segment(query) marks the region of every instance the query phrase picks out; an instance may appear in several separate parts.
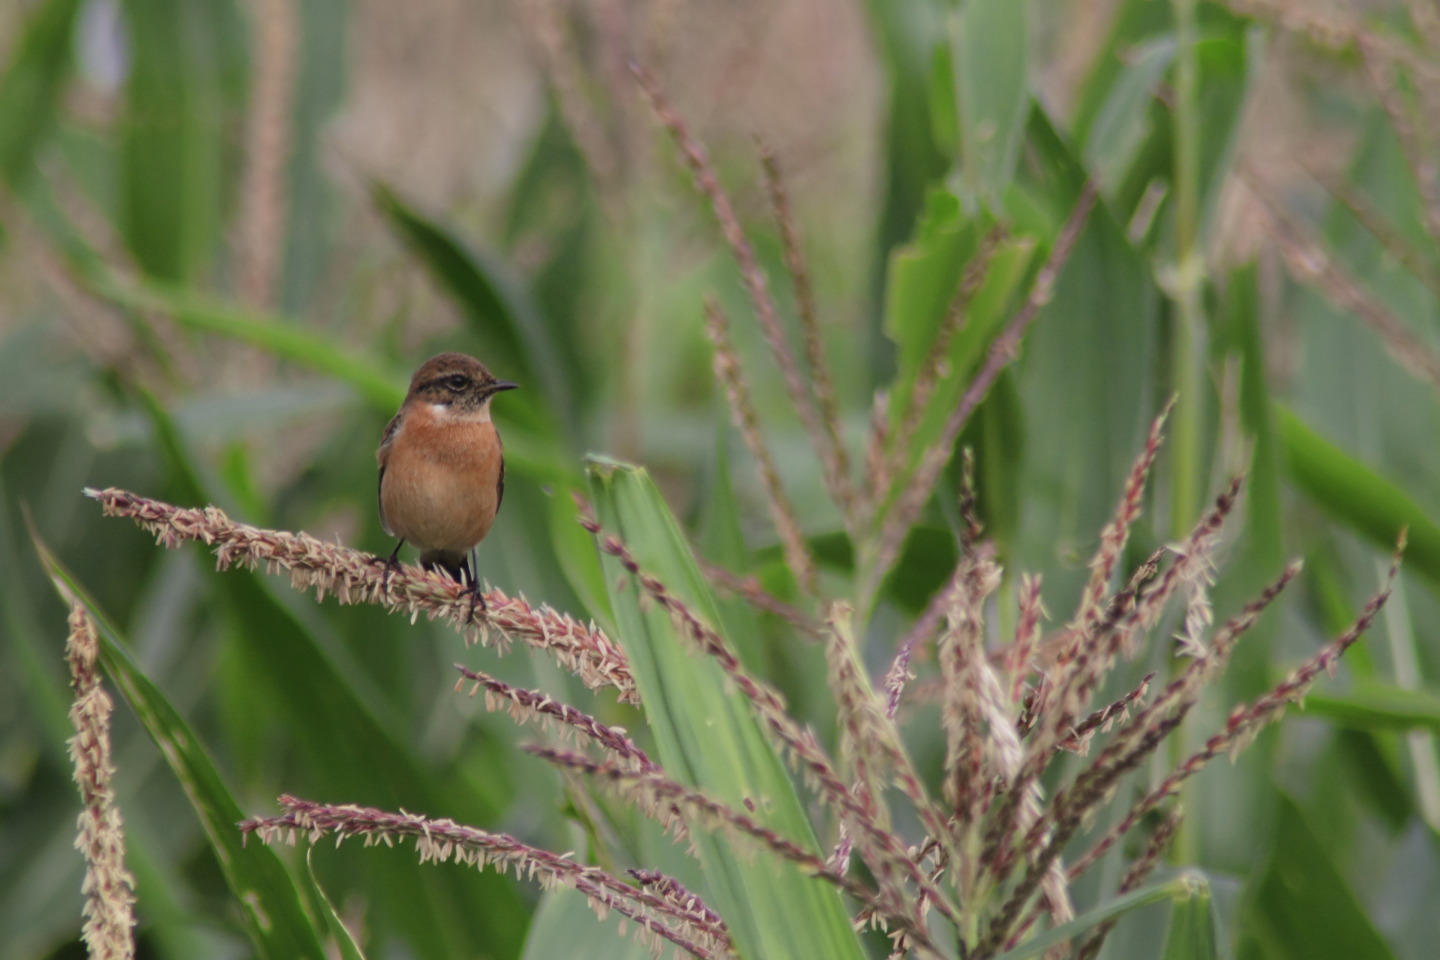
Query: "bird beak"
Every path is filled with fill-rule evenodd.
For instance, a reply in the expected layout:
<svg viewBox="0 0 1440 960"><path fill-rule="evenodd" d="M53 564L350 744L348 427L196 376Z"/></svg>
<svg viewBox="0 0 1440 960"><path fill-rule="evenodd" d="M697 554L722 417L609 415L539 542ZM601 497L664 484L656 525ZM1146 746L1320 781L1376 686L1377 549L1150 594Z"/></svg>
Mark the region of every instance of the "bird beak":
<svg viewBox="0 0 1440 960"><path fill-rule="evenodd" d="M490 386L490 393L496 393L509 390L517 389L519 385L512 382L501 380L496 380Z"/></svg>

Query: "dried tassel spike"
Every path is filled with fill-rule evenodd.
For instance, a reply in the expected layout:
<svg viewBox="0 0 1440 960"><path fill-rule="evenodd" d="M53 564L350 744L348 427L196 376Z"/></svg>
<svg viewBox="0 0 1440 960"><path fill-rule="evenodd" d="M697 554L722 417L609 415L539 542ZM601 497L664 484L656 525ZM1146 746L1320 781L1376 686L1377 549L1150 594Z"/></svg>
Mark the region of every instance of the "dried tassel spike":
<svg viewBox="0 0 1440 960"><path fill-rule="evenodd" d="M1153 420L1144 449L1134 462L1127 476L1123 493L1112 519L1101 533L1101 544L1090 564L1091 575L1083 592L1080 608L1069 627L1077 633L1092 628L1103 614L1103 602L1116 565L1123 552L1131 528L1141 512L1143 495L1150 471L1163 440L1163 427L1177 400L1173 396L1158 416Z"/></svg>
<svg viewBox="0 0 1440 960"><path fill-rule="evenodd" d="M941 708L941 722L946 734L946 755L944 771L945 796L958 818L967 823L973 819L987 773L983 766L986 732L979 691L979 672L985 660L983 641L983 609L986 598L1000 585L1000 571L991 558L993 549L981 549L962 557L947 612L948 624L937 644L937 656L943 680Z"/></svg>
<svg viewBox="0 0 1440 960"><path fill-rule="evenodd" d="M1181 784L1216 756L1242 748L1263 726L1277 718L1286 705L1299 699L1320 674L1329 670L1369 627L1389 597L1406 538L1403 530L1383 588L1371 598L1353 625L1265 695L1248 705L1236 708L1232 712L1223 730L1209 738L1201 749L1186 759L1160 784L1147 794L1076 866L1089 865L1145 815L1179 790ZM1182 709L1149 728L1130 751L1086 784L1084 791L1072 790L1070 798L1063 803L1057 795L1055 827L1031 861L1026 872L992 922L981 947L1001 942L1040 881L1041 872L1048 869L1083 824L1085 812L1124 774L1133 769L1178 726L1185 713Z"/></svg>
<svg viewBox="0 0 1440 960"><path fill-rule="evenodd" d="M838 602L832 606L825 649L830 685L837 703L844 755L853 761L857 779L852 792L862 805L873 810L880 826L888 828L889 814L884 805L885 786L892 780L909 799L932 841L941 846L948 855L957 856L945 816L931 799L904 745L889 709L888 697L882 697L873 687L863 668L853 627L853 613L848 604Z"/></svg>
<svg viewBox="0 0 1440 960"><path fill-rule="evenodd" d="M1183 782L1196 773L1215 757L1242 749L1263 727L1277 719L1287 705L1299 701L1321 674L1331 671L1340 658L1368 629L1390 596L1405 538L1403 531L1382 589L1372 596L1351 627L1292 672L1289 676L1270 691L1248 705L1237 707L1232 711L1223 729L1210 737L1200 749L1180 763L1171 774L1140 801L1080 862L1089 864L1100 856L1142 817L1178 791Z"/></svg>
<svg viewBox="0 0 1440 960"><path fill-rule="evenodd" d="M730 339L728 318L712 298L706 301L706 332L714 349L714 369L717 378L724 386L733 421L758 465L771 519L778 533L790 568L805 591L813 595L817 585L815 564L792 504L785 492L770 450L763 437L738 356Z"/></svg>
<svg viewBox="0 0 1440 960"><path fill-rule="evenodd" d="M510 705L510 715L519 722L537 718L552 719L606 750L618 760L641 770L652 770L658 768L645 752L620 728L607 725L573 707L554 700L545 694L508 684L482 672L473 670L461 664L454 664L460 675L457 686L468 680L473 683L472 692L481 688L487 692L486 707L493 712L502 702Z"/></svg>
<svg viewBox="0 0 1440 960"><path fill-rule="evenodd" d="M1170 683L1152 705L1146 708L1145 715L1154 715L1173 709L1175 705L1193 701L1199 694L1200 688L1222 670L1228 661L1235 644L1254 624L1300 571L1303 565L1298 560L1290 562L1279 576L1216 633L1212 641L1210 650L1202 657L1188 665L1181 675ZM1146 716L1136 718L1135 726L1143 727Z"/></svg>
<svg viewBox="0 0 1440 960"><path fill-rule="evenodd" d="M237 565L254 569L261 563L288 570L297 589L312 587L365 602L380 604L395 612L409 612L412 624L423 612L430 620L441 616L469 638L488 640L491 626L503 637L518 637L534 648L545 650L592 689L614 686L623 701L636 702L638 695L623 651L600 630L546 607L534 608L524 600L491 588L485 595L487 610L483 629L469 623L469 603L462 587L448 577L406 566L393 572L381 558L300 533L265 529L233 521L219 508L183 508L114 488L104 490L86 489L85 494L100 503L106 516L126 516L154 535L160 544L171 548L192 540L212 546L218 570Z"/></svg>
<svg viewBox="0 0 1440 960"><path fill-rule="evenodd" d="M129 960L135 956L134 879L125 866L125 840L121 816L115 804L110 724L114 704L101 682L98 666L99 636L95 624L83 602L63 588L71 607L66 653L74 696L69 715L77 733L67 743L83 805L74 846L83 853L86 864L82 889L85 896L83 936L91 957L107 960Z"/></svg>
<svg viewBox="0 0 1440 960"><path fill-rule="evenodd" d="M524 843L509 835L485 831L446 819L434 819L402 811L392 812L349 804L336 805L316 803L285 795L278 799L287 812L277 817L248 819L238 824L243 836L255 835L268 844L287 831L304 830L312 843L326 836L367 838L391 843L412 840L422 863L454 861L534 880L543 887L568 886L585 895L602 920L610 909L696 956L717 960L731 955L733 947L726 930L712 921L713 912L682 908L660 896L626 882L598 868L575 863L568 854L562 856Z"/></svg>
<svg viewBox="0 0 1440 960"><path fill-rule="evenodd" d="M1089 745L1095 733L1107 731L1114 722L1124 719L1133 705L1142 701L1155 674L1153 672L1146 675L1135 688L1107 706L1094 712L1078 724L1071 735L1060 742L1057 748L1084 756L1088 754Z"/></svg>
<svg viewBox="0 0 1440 960"><path fill-rule="evenodd" d="M864 455L864 483L861 491L860 522L862 527L871 525L880 507L880 499L892 486L891 464L886 452L890 444L890 423L889 419L890 395L886 390L877 390L873 396Z"/></svg>
<svg viewBox="0 0 1440 960"><path fill-rule="evenodd" d="M803 640L818 640L824 635L825 629L817 620L764 590L754 576L740 576L720 566L701 560L701 567L706 577L718 590L740 597L757 610L781 618L795 628Z"/></svg>
<svg viewBox="0 0 1440 960"><path fill-rule="evenodd" d="M1021 704L1025 678L1031 671L1031 660L1039 635L1041 620L1045 615L1041 591L1042 579L1039 575L1023 574L1020 579L1018 605L1019 609L1014 640L1005 652L1005 667L1011 678L1009 695L1012 703Z"/></svg>
<svg viewBox="0 0 1440 960"><path fill-rule="evenodd" d="M853 880L834 873L822 859L796 842L763 825L748 813L729 806L675 780L659 770L637 771L606 763L598 763L583 755L541 747L527 747L528 752L562 768L578 772L606 783L627 799L648 810L663 805L680 809L694 821L695 827L707 830L725 829L754 842L801 868L805 873L831 883L863 903L875 904L878 893Z"/></svg>
<svg viewBox="0 0 1440 960"><path fill-rule="evenodd" d="M824 463L827 476L834 475L834 496L848 527L853 531L858 531L857 495L850 478L850 464L841 432L840 414L820 327L817 308L803 247L800 242L778 158L770 148L762 143L760 151L767 189L779 228L786 267L794 288L806 359L827 444L821 455L834 461Z"/></svg>
<svg viewBox="0 0 1440 960"><path fill-rule="evenodd" d="M784 381L788 395L821 462L828 491L837 505L844 502L847 482L839 472L837 456L830 444L819 412L780 323L777 309L767 279L741 226L730 199L721 186L705 149L694 137L651 74L637 65L633 71L653 110L674 141L700 192L706 197L740 271L742 282L752 302L764 336Z"/></svg>
<svg viewBox="0 0 1440 960"><path fill-rule="evenodd" d="M895 904L890 911L910 915L913 921L923 927L917 904L905 888L906 881L954 923L958 915L956 908L926 877L906 851L900 837L876 823L841 780L832 761L809 728L801 726L788 714L783 697L773 688L749 675L721 637L654 577L643 572L626 546L615 536L607 535L591 515L581 521L595 534L601 551L615 557L652 600L671 613L678 627L703 652L717 661L735 687L751 704L764 729L773 737L777 746L819 790L820 796L847 821L860 852L880 885L882 894Z"/></svg>
<svg viewBox="0 0 1440 960"><path fill-rule="evenodd" d="M1113 599L1102 622L1069 644L1073 659L1057 669L1057 675L1044 692L1045 703L1037 712L1024 763L1002 799L981 860L994 875L1003 876L1021 850L1033 850L1040 823L1025 823L1015 815L1015 808L1030 799L1029 790L1049 763L1056 745L1068 735L1086 707L1094 691L1134 631L1153 626L1169 599L1192 574L1192 567L1207 557L1239 496L1242 482L1237 477L1226 488L1175 552L1176 561L1153 581L1138 572L1129 589ZM1024 903L1010 903L1008 908L1016 914ZM1004 921L1007 929L1015 920L1013 915ZM994 935L1003 941L1004 930ZM1038 885L1040 874L1031 878Z"/></svg>
<svg viewBox="0 0 1440 960"><path fill-rule="evenodd" d="M1266 217L1268 233L1290 272L1298 282L1312 285L1337 307L1356 316L1375 331L1391 357L1412 375L1440 387L1440 355L1421 339L1378 298L1363 288L1359 281L1331 257L1316 239L1280 207L1256 173L1246 170L1247 181L1256 182L1251 192L1260 202L1257 207Z"/></svg>

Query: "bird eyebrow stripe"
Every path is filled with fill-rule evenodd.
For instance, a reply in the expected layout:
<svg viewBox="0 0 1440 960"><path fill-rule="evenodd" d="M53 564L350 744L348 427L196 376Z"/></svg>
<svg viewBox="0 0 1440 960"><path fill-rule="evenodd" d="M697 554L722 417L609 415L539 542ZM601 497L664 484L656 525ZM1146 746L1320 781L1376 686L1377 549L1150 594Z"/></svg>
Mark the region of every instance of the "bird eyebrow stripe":
<svg viewBox="0 0 1440 960"><path fill-rule="evenodd" d="M426 389L434 387L447 385L447 381L455 374L448 374L444 376L434 378L425 382L420 385L420 389Z"/></svg>

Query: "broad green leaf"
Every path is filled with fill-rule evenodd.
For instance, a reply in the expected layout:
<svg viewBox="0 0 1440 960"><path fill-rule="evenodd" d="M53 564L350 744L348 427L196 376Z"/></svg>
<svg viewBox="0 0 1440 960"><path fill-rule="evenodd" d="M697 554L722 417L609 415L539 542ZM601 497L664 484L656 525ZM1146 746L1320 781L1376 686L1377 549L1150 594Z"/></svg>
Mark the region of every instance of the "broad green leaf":
<svg viewBox="0 0 1440 960"><path fill-rule="evenodd" d="M1401 528L1409 528L1405 559L1406 569L1421 573L1434 582L1440 582L1440 529L1399 486L1324 438L1283 405L1274 406L1275 423L1288 477L1324 510L1384 550L1393 549Z"/></svg>
<svg viewBox="0 0 1440 960"><path fill-rule="evenodd" d="M582 894L572 889L560 888L548 892L542 897L521 960L550 960L563 957L567 960L652 960L654 955L633 923L625 922L626 933L620 932L616 916L601 922Z"/></svg>
<svg viewBox="0 0 1440 960"><path fill-rule="evenodd" d="M1099 45L1096 66L1084 83L1071 127L1117 216L1127 223L1146 194L1158 189L1167 202L1161 214L1169 216L1178 192L1175 141L1178 123L1197 133L1186 190L1193 191L1203 236L1212 230L1247 101L1258 72L1253 68L1262 51L1249 23L1214 4L1202 4L1196 12L1195 44L1191 52L1197 77L1195 101L1181 104L1175 98L1177 49L1172 4L1130 0L1117 12L1108 41ZM1164 89L1169 95L1162 101L1157 95Z"/></svg>
<svg viewBox="0 0 1440 960"><path fill-rule="evenodd" d="M130 252L147 275L178 283L196 278L209 263L222 233L222 206L228 174L224 132L228 124L238 121L245 79L244 32L235 6L218 0L128 0L123 5L130 47L124 118L121 124L121 229Z"/></svg>
<svg viewBox="0 0 1440 960"><path fill-rule="evenodd" d="M97 295L129 309L162 311L188 329L217 334L257 346L282 359L292 361L344 382L356 390L374 410L392 415L403 400L408 382L406 373L384 368L374 360L300 324L269 314L262 313L178 285L126 275L98 264L82 270L82 279Z"/></svg>
<svg viewBox="0 0 1440 960"><path fill-rule="evenodd" d="M323 909L326 923L340 960L365 960L364 954L326 893L314 869L314 847L308 847L305 854L307 874L315 894Z"/></svg>
<svg viewBox="0 0 1440 960"><path fill-rule="evenodd" d="M1247 106L1260 71L1254 68L1263 50L1261 38L1248 22L1215 3L1199 6L1200 32L1195 50L1197 60L1199 101L1197 105L1199 198L1202 239L1210 237L1223 217L1222 202Z"/></svg>
<svg viewBox="0 0 1440 960"><path fill-rule="evenodd" d="M283 232L276 237L284 256L278 305L289 314L307 313L325 300L333 288L337 249L343 249L347 241L352 192L338 186L332 164L336 114L353 102L347 80L353 79L353 22L363 20L356 8L342 0L308 0L293 6L295 30L300 43L293 86L289 148L284 197L286 219ZM252 15L254 9L241 3L241 8ZM350 285L347 294L359 289L358 285Z"/></svg>
<svg viewBox="0 0 1440 960"><path fill-rule="evenodd" d="M708 470L697 526L697 550L706 560L739 575L748 573L749 557L731 479L728 450L729 430L723 426L717 432L714 457ZM716 597L727 636L734 640L737 653L747 668L754 670L765 662L766 641L756 612L751 605L739 597Z"/></svg>
<svg viewBox="0 0 1440 960"><path fill-rule="evenodd" d="M958 102L957 85L958 74L954 61L954 44L935 44L930 73L929 100L931 115L931 132L937 148L949 156L959 156L961 145L960 107Z"/></svg>
<svg viewBox="0 0 1440 960"><path fill-rule="evenodd" d="M1247 558L1254 556L1257 577L1273 575L1285 562L1280 485L1280 458L1273 420L1270 386L1266 374L1267 357L1261 330L1259 277L1257 265L1252 264L1231 273L1225 285L1228 338L1221 342L1240 358L1240 413L1244 429L1254 444L1248 474L1246 495L1250 505L1247 512L1248 536Z"/></svg>
<svg viewBox="0 0 1440 960"><path fill-rule="evenodd" d="M615 558L605 555L604 562L618 640L625 646L662 764L669 775L751 815L773 830L818 853L814 831L784 765L761 731L744 696L728 684L719 664L697 652L665 610L648 598ZM739 852L729 838L698 827L690 834L699 851L710 904L722 914L742 957L857 958L864 956L836 890L763 853ZM680 529L652 481L642 469L592 457L589 467L590 492L605 532L624 542L646 574L657 578L704 623L723 631L717 605Z"/></svg>
<svg viewBox="0 0 1440 960"><path fill-rule="evenodd" d="M968 191L967 201L999 210L1004 193L1009 189L1018 153L1025 133L1030 105L1028 0L968 0L952 18L951 31L959 113L961 160L960 179Z"/></svg>
<svg viewBox="0 0 1440 960"><path fill-rule="evenodd" d="M1104 201L1096 204L1056 282L1053 297L1039 312L1023 343L1021 359L1014 369L1024 427L1021 487L1012 494L1022 503L1012 568L1046 572L1050 609L1068 609L1067 592L1079 588L1086 559L1097 546L1099 532L1108 521L1132 461L1141 452L1149 423L1166 399L1155 386L1162 301L1150 266L1129 241ZM1071 150L1038 109L1033 114L1023 176L1006 202L1023 229L1040 238L1053 238L1073 208L1086 176Z"/></svg>
<svg viewBox="0 0 1440 960"><path fill-rule="evenodd" d="M1019 493L1023 488L1027 431L1024 408L1018 385L1020 380L1013 369L1001 372L988 396L961 434L958 445L973 450L975 460L976 510L987 535L999 544L1013 544L1025 506ZM942 482L938 502L953 531L959 529L958 504L961 466L956 457Z"/></svg>
<svg viewBox="0 0 1440 960"><path fill-rule="evenodd" d="M1318 836L1294 801L1282 795L1272 832L1271 860L1260 875L1251 899L1247 927L1257 941L1242 945L1238 957L1271 960L1388 960L1395 956L1345 878L1338 871L1325 841Z"/></svg>
<svg viewBox="0 0 1440 960"><path fill-rule="evenodd" d="M1345 694L1308 694L1304 701L1304 710L1308 714L1325 717L1335 723L1355 730L1372 731L1428 729L1440 734L1440 695L1427 691L1368 682Z"/></svg>
<svg viewBox="0 0 1440 960"><path fill-rule="evenodd" d="M81 5L79 0L47 0L23 12L25 22L7 51L9 62L0 81L0 178L11 192L22 192L32 170L34 156L60 112L59 97L70 66L72 38L77 13Z"/></svg>
<svg viewBox="0 0 1440 960"><path fill-rule="evenodd" d="M598 619L611 620L611 614L604 572L593 548L593 537L578 523L578 509L571 495L575 488L561 488L550 496L549 528L555 557L571 588L582 603Z"/></svg>
<svg viewBox="0 0 1440 960"><path fill-rule="evenodd" d="M589 167L565 123L557 100L552 94L542 126L525 163L509 184L504 242L506 250L535 249L535 238L541 238L542 261L529 268L526 289L532 291L537 312L545 321L556 349L547 362L561 365L557 376L569 386L571 399L583 403L609 375L586 347L586 337L593 334L597 299L624 301L629 295L615 287L627 288L633 279L612 264L625 263L630 253L623 245L607 244L606 230L617 225L602 214L600 191L592 189ZM569 417L575 410L563 408Z"/></svg>
<svg viewBox="0 0 1440 960"><path fill-rule="evenodd" d="M926 195L924 211L910 242L892 253L889 267L884 331L897 346L897 366L913 375L940 325L946 307L958 287L962 268L976 253L982 233L993 224L993 219L968 216L963 210L960 199L950 190L937 186Z"/></svg>
<svg viewBox="0 0 1440 960"><path fill-rule="evenodd" d="M1286 561L1279 443L1273 422L1271 393L1267 375L1267 357L1261 325L1258 269L1253 264L1232 271L1224 284L1224 324L1217 337L1217 357L1239 357L1240 423L1250 446L1248 464L1241 463L1241 444L1218 452L1226 472L1246 471L1245 545L1234 558L1218 592L1217 605L1223 609L1249 600L1257 584L1275 577ZM1266 617L1250 631L1235 652L1234 666L1223 675L1226 688L1234 698L1252 699L1265 691L1269 681L1268 662L1278 621Z"/></svg>
<svg viewBox="0 0 1440 960"><path fill-rule="evenodd" d="M306 914L295 884L276 854L260 842L244 844L236 824L245 817L195 733L130 658L127 643L107 618L90 603L83 590L42 544L36 541L42 560L62 597L80 599L96 623L100 637L102 666L156 744L190 799L234 898L242 924L259 954L269 960L322 959L326 956L314 924Z"/></svg>

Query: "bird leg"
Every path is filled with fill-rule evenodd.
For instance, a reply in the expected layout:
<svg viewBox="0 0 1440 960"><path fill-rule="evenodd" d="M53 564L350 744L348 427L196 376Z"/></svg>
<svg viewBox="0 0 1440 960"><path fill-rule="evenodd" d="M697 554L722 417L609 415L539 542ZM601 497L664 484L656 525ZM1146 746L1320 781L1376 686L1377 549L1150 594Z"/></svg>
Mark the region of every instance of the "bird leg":
<svg viewBox="0 0 1440 960"><path fill-rule="evenodd" d="M398 555L401 548L406 541L402 538L397 544L389 557L384 561L385 571L382 581L382 594L388 594L389 582L392 575L399 570L401 565L398 559Z"/></svg>
<svg viewBox="0 0 1440 960"><path fill-rule="evenodd" d="M483 614L488 618L488 605L482 593L478 579L474 572L475 566L475 554L472 548L471 554L461 562L462 582L468 582L465 592L470 595L470 601L466 623L474 623L477 600Z"/></svg>
<svg viewBox="0 0 1440 960"><path fill-rule="evenodd" d="M470 600L466 617L466 623L474 623L477 604L482 612L488 616L488 608L477 579L472 572L472 567L468 557L462 556L458 563L451 560L447 557L433 557L427 560L422 557L422 566L427 570L444 572L463 587L460 597L469 596Z"/></svg>

